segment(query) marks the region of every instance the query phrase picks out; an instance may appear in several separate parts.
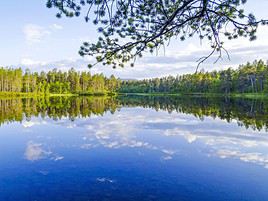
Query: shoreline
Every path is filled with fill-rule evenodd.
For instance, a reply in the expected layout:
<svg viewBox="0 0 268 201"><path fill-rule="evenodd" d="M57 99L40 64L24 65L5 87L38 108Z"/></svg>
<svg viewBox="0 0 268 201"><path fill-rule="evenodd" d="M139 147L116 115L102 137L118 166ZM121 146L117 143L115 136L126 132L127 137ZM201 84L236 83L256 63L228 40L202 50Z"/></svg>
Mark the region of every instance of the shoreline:
<svg viewBox="0 0 268 201"><path fill-rule="evenodd" d="M228 94L212 93L180 93L174 94L176 93L118 93L118 95L122 95L129 96L133 95L144 96L166 96L183 97L187 96L192 97L209 97L207 98L219 97L238 98L250 98L254 99L259 98L264 99L268 99L268 94L262 93L232 93Z"/></svg>
<svg viewBox="0 0 268 201"><path fill-rule="evenodd" d="M58 94L51 94L53 93L47 94L31 93L19 92L13 93L15 92L0 92L0 97L1 99L6 98L18 98L16 97L22 98L43 97L68 97L89 96L154 96L185 97L201 97L214 98L218 97L239 98L260 99L268 99L268 92L267 94L263 93L232 93L228 94L212 93L164 93L123 93L107 92L87 93L78 93Z"/></svg>
<svg viewBox="0 0 268 201"><path fill-rule="evenodd" d="M118 94L113 92L109 92L99 93L101 92L93 93L77 93L59 94L51 94L53 93L46 94L34 93L16 92L0 92L0 99L7 98L25 98L42 97L70 97L87 96L115 96Z"/></svg>

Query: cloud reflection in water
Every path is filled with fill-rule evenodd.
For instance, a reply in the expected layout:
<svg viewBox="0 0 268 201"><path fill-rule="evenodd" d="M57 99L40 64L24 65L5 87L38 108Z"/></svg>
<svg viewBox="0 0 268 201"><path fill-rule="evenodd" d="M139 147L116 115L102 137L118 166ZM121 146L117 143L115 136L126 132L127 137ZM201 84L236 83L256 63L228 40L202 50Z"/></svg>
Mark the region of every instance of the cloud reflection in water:
<svg viewBox="0 0 268 201"><path fill-rule="evenodd" d="M249 129L238 127L236 121L229 123L223 120L207 117L202 121L196 118L192 115L187 115L179 113L172 114L168 114L164 112L157 112L140 109L132 109L122 110L119 115L110 115L101 117L96 121L90 122L90 126L85 126L89 133L83 137L87 140L91 139L95 143L81 145L81 148L93 148L99 146L116 149L124 147L147 149L159 151L165 155L161 157L164 160L170 160L176 155L180 154L180 147L172 148L172 151L167 152L170 148L168 143L156 144L144 140L142 134L146 135L149 130L159 137L163 137L167 140L176 140L176 138L184 139L191 146L200 146L195 143L200 143L207 148L207 156L215 156L221 158L229 158L238 159L244 162L248 162L268 167L268 153L264 150L268 150L268 139L265 131L256 131Z"/></svg>
<svg viewBox="0 0 268 201"><path fill-rule="evenodd" d="M260 131L255 131L251 128L247 129L238 126L236 121L228 123L217 118L205 117L202 121L193 115L178 113L169 114L162 111L157 112L151 109L137 108L123 108L121 111L114 114L107 114L103 116L95 116L85 119L81 118L72 123L76 129L82 129L81 139L81 143L75 146L85 149L94 149L98 147L102 147L111 149L130 148L145 150L157 151L161 155L160 160L170 160L180 155L183 150L180 144L182 140L187 143L189 148L192 147L202 150L203 154L224 159L231 158L263 166L268 168L268 141L267 134L264 130ZM48 158L55 161L61 160L64 158L44 149L41 144L29 142L26 149L25 154L26 159L32 161ZM70 128L70 119L60 119L56 124L65 127L66 129ZM54 121L47 119L39 122L35 119L35 125L41 126L48 123L55 124ZM157 138L156 142L153 138Z"/></svg>
<svg viewBox="0 0 268 201"><path fill-rule="evenodd" d="M44 149L42 144L40 143L36 143L32 141L29 141L27 144L26 149L24 155L27 160L32 161L37 161L42 159L46 159L46 158L50 160L57 161L64 159L64 157L57 154L55 154L51 151L50 150L46 150Z"/></svg>

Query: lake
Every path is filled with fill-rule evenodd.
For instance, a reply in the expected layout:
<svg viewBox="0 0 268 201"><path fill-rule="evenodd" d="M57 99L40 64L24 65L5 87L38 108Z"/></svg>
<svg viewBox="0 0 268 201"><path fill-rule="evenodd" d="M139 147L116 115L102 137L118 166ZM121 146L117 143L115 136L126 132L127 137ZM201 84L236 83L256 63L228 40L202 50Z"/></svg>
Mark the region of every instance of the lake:
<svg viewBox="0 0 268 201"><path fill-rule="evenodd" d="M225 98L133 96L121 96L112 98L96 97L61 97L17 99L0 99L0 200L11 201L37 200L44 201L51 200L104 201L108 200L171 201L239 201L263 201L268 200L268 101L256 99L235 99Z"/></svg>

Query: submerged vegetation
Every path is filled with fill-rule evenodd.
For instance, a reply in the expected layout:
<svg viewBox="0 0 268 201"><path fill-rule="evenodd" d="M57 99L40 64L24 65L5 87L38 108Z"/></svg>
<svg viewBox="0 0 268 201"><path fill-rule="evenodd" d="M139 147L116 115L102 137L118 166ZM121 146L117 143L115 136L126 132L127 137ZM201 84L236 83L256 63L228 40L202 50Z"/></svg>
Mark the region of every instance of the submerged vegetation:
<svg viewBox="0 0 268 201"><path fill-rule="evenodd" d="M62 118L69 118L72 122L77 118L91 117L93 115L102 115L106 112L114 113L118 109L122 107L135 107L140 106L146 108L151 108L157 111L161 110L169 112L178 112L187 114L191 114L202 120L206 117L218 118L228 121L226 122L237 121L238 125L259 130L262 129L268 129L268 102L260 99L238 99L218 97L219 98L197 97L190 97L182 96L178 97L170 96L144 96L128 95L129 96L106 97L84 97L66 97L68 96L50 97L18 98L6 99L0 99L0 125L4 123L16 121L20 122L25 119L30 121L32 117L48 117L54 120L58 120Z"/></svg>

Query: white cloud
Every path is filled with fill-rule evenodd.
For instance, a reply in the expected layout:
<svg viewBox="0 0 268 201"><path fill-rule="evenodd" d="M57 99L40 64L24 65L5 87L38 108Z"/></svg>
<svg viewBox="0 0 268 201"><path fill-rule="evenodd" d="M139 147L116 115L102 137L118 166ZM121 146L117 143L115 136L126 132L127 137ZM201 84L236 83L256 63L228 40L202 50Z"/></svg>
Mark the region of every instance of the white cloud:
<svg viewBox="0 0 268 201"><path fill-rule="evenodd" d="M20 60L20 64L16 65L15 66L15 67L19 67L23 69L24 70L27 68L33 71L37 72L46 71L46 72L55 68L59 69L57 70L67 71L71 69L73 67L78 71L85 70L83 71L88 70L86 63L87 63L85 60L81 59L76 59L71 58L54 62L50 62L42 61L30 58L31 57L25 57Z"/></svg>
<svg viewBox="0 0 268 201"><path fill-rule="evenodd" d="M55 156L51 158L52 160L56 161L63 160L65 158L62 156Z"/></svg>
<svg viewBox="0 0 268 201"><path fill-rule="evenodd" d="M174 128L167 129L162 133L166 136L171 137L180 137L185 138L188 143L190 144L195 141L202 144L206 146L209 151L209 155L217 156L223 159L227 158L238 159L242 161L256 164L268 168L268 157L267 150L268 145L267 140L267 136L256 136L256 133L250 129L249 130L237 128L235 120L232 124L227 124L221 120L214 124L212 129L209 122L205 119L202 123L200 122L199 126L190 128L181 121L180 126L174 126ZM232 130L228 130L228 126L234 126ZM163 120L167 120L165 117ZM264 130L259 132L265 132ZM213 120L214 122L218 120ZM168 121L165 122L168 123Z"/></svg>
<svg viewBox="0 0 268 201"><path fill-rule="evenodd" d="M36 161L42 159L51 154L51 152L47 151L46 151L42 148L42 144L39 143L29 142L27 145L26 149L24 154L26 159L32 161Z"/></svg>
<svg viewBox="0 0 268 201"><path fill-rule="evenodd" d="M27 121L22 123L23 127L28 128L33 126L36 125L34 122L29 122Z"/></svg>
<svg viewBox="0 0 268 201"><path fill-rule="evenodd" d="M197 65L197 60L201 57L209 54L210 50L208 43L204 40L202 45L199 45L199 40L190 40L183 42L176 40L172 40L170 46L166 47L166 53L159 53L158 56L150 54L145 54L143 58L138 59L134 68L129 67L127 64L125 68L120 68L114 69L109 66L105 66L99 65L95 66L90 70L92 74L99 73L103 73L107 76L114 74L115 76L126 79L131 78L139 79L182 74L195 72ZM260 27L258 34L258 40L251 42L243 38L231 41L226 40L225 47L229 51L231 60L229 61L226 54L223 56L223 60L219 60L215 65L214 62L217 58L217 55L212 56L209 60L200 66L200 69L204 69L208 71L225 69L229 67L233 67L236 68L240 64L246 63L248 61L252 62L256 59L267 59L268 47L268 41L266 37L268 33L268 28ZM74 55L74 58L66 57L67 59L56 60L52 61L40 62L27 58L23 59L21 64L26 65L30 69L39 71L43 70L47 71L53 68L57 68L63 71L66 71L73 67L78 70L88 70L87 65L96 61L91 57L80 58L78 55ZM62 26L57 24L53 24L45 28L35 25L28 25L24 30L27 34L28 41L41 41L45 36L58 30L62 29ZM89 36L85 37L78 36L76 40L79 40L78 45L80 45L82 41L90 41L94 39Z"/></svg>
<svg viewBox="0 0 268 201"><path fill-rule="evenodd" d="M25 36L25 39L30 43L38 43L42 41L45 37L49 35L54 31L60 30L64 28L62 26L57 24L53 24L48 27L44 27L39 25L33 24L26 24L23 28L23 32Z"/></svg>
<svg viewBox="0 0 268 201"><path fill-rule="evenodd" d="M115 181L115 180L108 178L97 178L96 180L97 182L106 183L114 183Z"/></svg>
<svg viewBox="0 0 268 201"><path fill-rule="evenodd" d="M47 63L45 62L38 61L28 58L22 58L20 63L23 65L27 66L40 65L44 65Z"/></svg>
<svg viewBox="0 0 268 201"><path fill-rule="evenodd" d="M22 124L23 127L28 128L32 127L36 125L46 124L48 122L42 121L23 121Z"/></svg>
<svg viewBox="0 0 268 201"><path fill-rule="evenodd" d="M63 26L57 24L53 24L49 27L53 30L59 30L63 29Z"/></svg>
<svg viewBox="0 0 268 201"><path fill-rule="evenodd" d="M64 156L62 156L56 153L53 153L49 148L45 148L45 147L42 143L38 143L31 141L30 140L27 144L24 154L25 159L29 160L30 161L38 161L42 159L46 159L57 162L64 159Z"/></svg>
<svg viewBox="0 0 268 201"><path fill-rule="evenodd" d="M51 34L51 32L45 28L41 26L33 24L28 24L24 26L23 31L26 40L31 43L36 43L41 42L44 37Z"/></svg>
<svg viewBox="0 0 268 201"><path fill-rule="evenodd" d="M235 150L231 150L221 149L223 150L218 150L217 155L221 158L235 158L240 160L244 162L254 163L260 165L265 166L263 167L268 168L268 155L267 155L260 153L254 152L244 153L240 151Z"/></svg>

